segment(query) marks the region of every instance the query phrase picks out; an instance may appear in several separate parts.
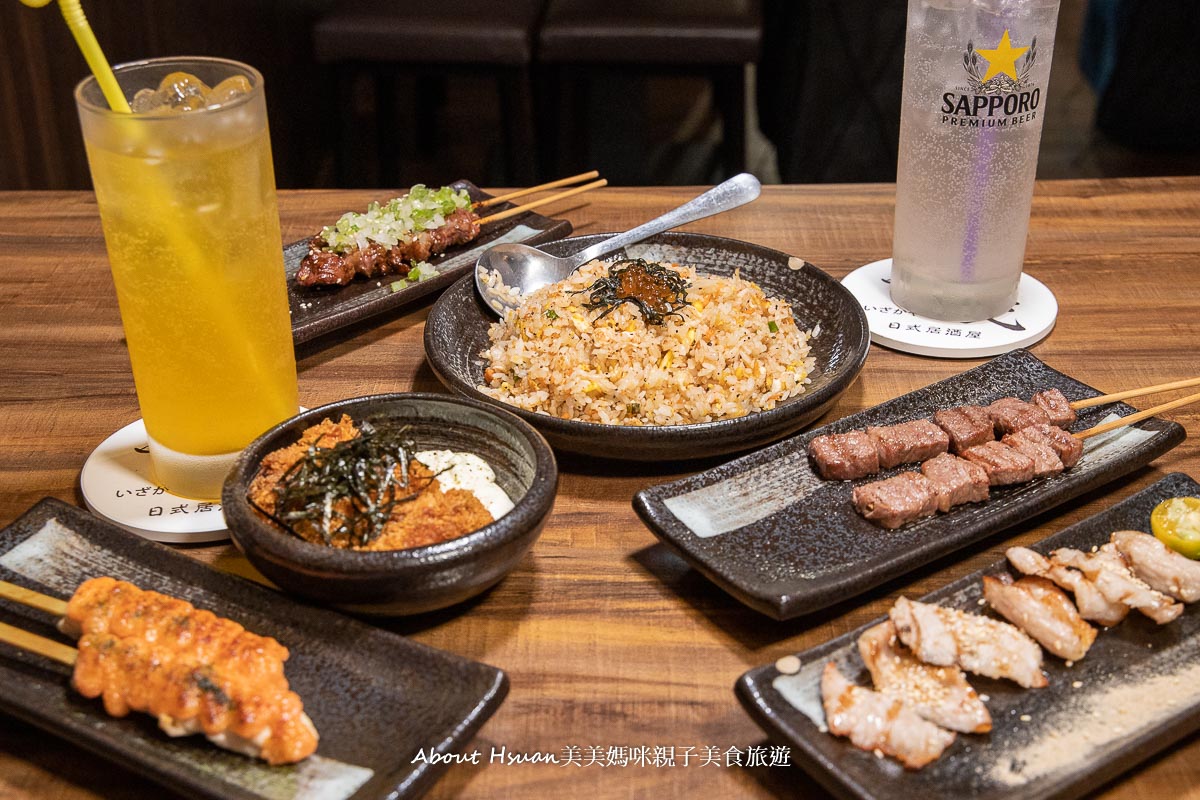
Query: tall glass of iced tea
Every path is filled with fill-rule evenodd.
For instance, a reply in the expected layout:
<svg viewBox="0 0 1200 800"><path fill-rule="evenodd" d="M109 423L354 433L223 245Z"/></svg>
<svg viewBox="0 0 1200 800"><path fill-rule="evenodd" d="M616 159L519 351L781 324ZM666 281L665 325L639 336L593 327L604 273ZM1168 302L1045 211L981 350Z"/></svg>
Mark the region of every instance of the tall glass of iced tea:
<svg viewBox="0 0 1200 800"><path fill-rule="evenodd" d="M213 58L170 58L120 65L114 72L135 113L111 112L94 78L79 83L75 95L141 410L150 439L150 452L158 482L175 494L201 499L218 498L223 479L236 454L261 432L298 411L297 384L262 76L245 64Z"/></svg>

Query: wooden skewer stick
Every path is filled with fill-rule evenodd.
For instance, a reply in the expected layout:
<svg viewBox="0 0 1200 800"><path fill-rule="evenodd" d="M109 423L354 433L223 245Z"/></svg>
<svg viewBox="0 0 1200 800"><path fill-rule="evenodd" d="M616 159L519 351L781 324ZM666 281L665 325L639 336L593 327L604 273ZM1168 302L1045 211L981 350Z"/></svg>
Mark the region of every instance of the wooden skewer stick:
<svg viewBox="0 0 1200 800"><path fill-rule="evenodd" d="M1072 402L1068 405L1073 409L1082 409L1119 401L1130 398L1200 385L1200 377L1178 381L1103 395Z"/></svg>
<svg viewBox="0 0 1200 800"><path fill-rule="evenodd" d="M573 176L557 180L483 200L474 204L474 209L484 208L541 191L571 185L586 180L597 178L600 174L596 169Z"/></svg>
<svg viewBox="0 0 1200 800"><path fill-rule="evenodd" d="M505 210L478 220L479 225L484 225L524 213L529 210L607 185L607 179L601 179L570 190L555 194L537 201L510 209Z"/></svg>
<svg viewBox="0 0 1200 800"><path fill-rule="evenodd" d="M34 608L38 609L59 617L65 616L67 609L67 601L47 595L4 581L0 581L0 598L7 599Z"/></svg>
<svg viewBox="0 0 1200 800"><path fill-rule="evenodd" d="M1084 439L1144 420L1157 414L1200 401L1200 392L1126 416L1119 419L1098 425L1073 435L1080 439Z"/></svg>
<svg viewBox="0 0 1200 800"><path fill-rule="evenodd" d="M74 665L79 652L74 648L34 634L17 627L0 622L0 641L33 653L41 655L69 666Z"/></svg>

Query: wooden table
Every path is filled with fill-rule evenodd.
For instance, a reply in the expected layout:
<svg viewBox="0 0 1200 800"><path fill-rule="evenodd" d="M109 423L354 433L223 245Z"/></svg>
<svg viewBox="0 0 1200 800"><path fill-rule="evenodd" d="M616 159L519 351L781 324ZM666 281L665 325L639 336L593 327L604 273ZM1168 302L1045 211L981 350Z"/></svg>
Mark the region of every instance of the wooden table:
<svg viewBox="0 0 1200 800"><path fill-rule="evenodd" d="M487 756L493 746L524 753L643 745L747 750L767 742L734 699L732 683L745 670L832 638L882 614L898 594L921 595L998 558L1007 545L1033 542L1177 470L1200 476L1200 447L1191 439L1144 470L865 596L856 608L778 623L743 607L667 551L636 518L629 501L637 490L677 475L635 464L596 473L576 460L565 463L555 512L531 555L498 588L464 609L385 625L421 642L504 668L512 679L510 696L470 746ZM82 505L77 486L82 461L108 434L139 416L93 196L85 193L12 193L0 195L0 519L5 525L46 494ZM1106 391L1194 376L1200 328L1200 178L1051 182L1037 186L1026 268L1054 291L1061 306L1058 327L1034 352L1052 366ZM591 797L825 797L824 792L798 768L699 767L694 754L689 767L510 766L453 766L431 792L431 797L548 798L584 787ZM893 187L885 186L768 187L757 204L689 228L745 239L805 257L836 276L890 253ZM300 400L308 406L372 392L443 389L423 359L421 337L427 302L300 352ZM121 798L162 796L163 789L10 718L0 721L0 797ZM910 356L873 346L864 372L825 419L832 420L973 367L979 361L948 361ZM690 188L608 189L558 211L582 234L631 227L697 194ZM1200 797L1200 739L1194 737L1108 787L1102 794L1114 798ZM382 192L282 192L280 202L285 240L297 239ZM244 574L249 567L228 545L185 550L189 555ZM1170 413L1194 435L1200 433L1200 407Z"/></svg>

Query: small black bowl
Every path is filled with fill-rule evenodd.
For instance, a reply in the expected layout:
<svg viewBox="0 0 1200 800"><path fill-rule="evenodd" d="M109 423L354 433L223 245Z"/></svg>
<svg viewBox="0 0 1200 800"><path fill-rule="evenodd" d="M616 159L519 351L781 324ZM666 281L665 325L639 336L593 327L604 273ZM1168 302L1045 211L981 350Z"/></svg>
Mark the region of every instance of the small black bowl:
<svg viewBox="0 0 1200 800"><path fill-rule="evenodd" d="M557 465L548 444L535 430L514 415L470 399L423 393L392 393L348 399L306 411L269 430L246 448L223 486L223 509L234 543L263 575L286 591L349 611L380 616L415 614L448 607L485 591L512 570L538 537L553 506L557 483ZM427 546L393 551L355 551L313 544L288 533L253 509L246 494L264 456L296 441L304 430L326 418L337 420L345 412L357 423L381 419L408 423L423 449L447 449L476 453L494 469L498 485L515 501L514 509L491 524L459 538Z"/></svg>

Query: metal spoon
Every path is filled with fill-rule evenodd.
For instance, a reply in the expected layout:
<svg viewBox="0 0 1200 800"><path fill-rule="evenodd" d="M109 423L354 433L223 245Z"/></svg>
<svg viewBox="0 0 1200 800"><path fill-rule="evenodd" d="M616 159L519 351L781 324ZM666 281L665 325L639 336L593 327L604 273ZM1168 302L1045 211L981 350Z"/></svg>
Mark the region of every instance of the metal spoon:
<svg viewBox="0 0 1200 800"><path fill-rule="evenodd" d="M555 257L533 247L521 244L499 244L484 252L477 262L475 270L476 287L488 307L497 314L517 306L520 298L511 295L506 289L516 289L522 296L546 285L564 280L582 265L609 253L667 230L738 207L757 198L761 190L761 183L753 176L743 172L673 210L628 231L614 236L567 257ZM494 279L498 275L500 287Z"/></svg>

